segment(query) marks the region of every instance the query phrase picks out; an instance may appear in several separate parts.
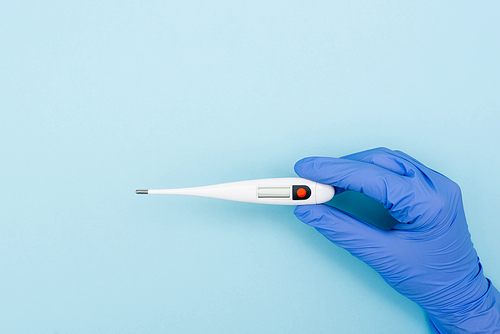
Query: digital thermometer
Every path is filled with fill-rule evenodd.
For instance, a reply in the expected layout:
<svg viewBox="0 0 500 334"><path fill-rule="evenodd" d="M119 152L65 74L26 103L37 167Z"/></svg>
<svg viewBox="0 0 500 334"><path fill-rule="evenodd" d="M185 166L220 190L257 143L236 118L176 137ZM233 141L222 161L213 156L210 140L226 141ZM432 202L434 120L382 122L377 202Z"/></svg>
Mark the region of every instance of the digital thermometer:
<svg viewBox="0 0 500 334"><path fill-rule="evenodd" d="M282 205L295 205L318 204L324 203L332 199L335 193L334 187L332 186L315 182L302 178L271 178L269 179L263 179L235 182L199 187L172 189L160 189L136 190L136 194L184 195L206 197L243 202Z"/></svg>

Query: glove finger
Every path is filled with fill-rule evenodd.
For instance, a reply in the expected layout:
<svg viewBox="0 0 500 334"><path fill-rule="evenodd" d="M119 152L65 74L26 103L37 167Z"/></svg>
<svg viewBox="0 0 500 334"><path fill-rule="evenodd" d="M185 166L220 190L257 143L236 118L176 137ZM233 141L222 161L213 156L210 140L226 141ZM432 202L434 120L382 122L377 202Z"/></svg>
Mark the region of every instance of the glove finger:
<svg viewBox="0 0 500 334"><path fill-rule="evenodd" d="M391 244L388 239L390 238L390 233L379 229L347 213L335 208L323 204L321 205L309 205L297 206L294 212L297 218L308 225L315 227L319 232L336 245L345 249L358 258L370 265L379 261L386 246Z"/></svg>
<svg viewBox="0 0 500 334"><path fill-rule="evenodd" d="M340 188L360 192L384 205L385 209L391 209L400 210L395 208L413 189L409 179L386 169L372 164L362 162L339 158L309 157L298 161L295 165L295 171L301 177L325 184L329 184Z"/></svg>
<svg viewBox="0 0 500 334"><path fill-rule="evenodd" d="M395 152L387 148L381 147L372 149L352 154L342 157L342 158L346 159L359 161L373 164L403 176L413 177L417 168L410 162L406 160L395 154Z"/></svg>
<svg viewBox="0 0 500 334"><path fill-rule="evenodd" d="M410 162L417 166L425 168L429 168L416 159L409 155L399 150L392 150L391 153L398 156L403 159L405 159Z"/></svg>
<svg viewBox="0 0 500 334"><path fill-rule="evenodd" d="M427 167L415 159L401 151L395 151L383 147L348 155L343 158L374 164L392 171L400 175L410 177L415 177L418 181L415 180L414 184L418 182L423 185L427 192L427 194L436 194L438 188L445 189L438 184L450 184L449 179L443 175Z"/></svg>
<svg viewBox="0 0 500 334"><path fill-rule="evenodd" d="M452 181L447 177L434 169L428 167L409 155L401 151L395 150L393 154L414 164L431 187L435 187L435 185L432 180L433 179L444 179L448 181Z"/></svg>

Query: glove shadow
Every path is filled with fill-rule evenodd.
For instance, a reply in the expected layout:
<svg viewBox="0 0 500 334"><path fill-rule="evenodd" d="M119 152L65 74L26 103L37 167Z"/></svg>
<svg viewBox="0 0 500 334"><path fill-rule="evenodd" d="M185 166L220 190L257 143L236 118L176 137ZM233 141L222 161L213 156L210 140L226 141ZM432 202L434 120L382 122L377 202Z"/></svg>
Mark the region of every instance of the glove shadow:
<svg viewBox="0 0 500 334"><path fill-rule="evenodd" d="M364 194L353 191L345 191L335 196L327 204L353 215L383 230L390 230L395 225L399 223L395 218L391 216L388 210L384 208L382 204L364 195Z"/></svg>

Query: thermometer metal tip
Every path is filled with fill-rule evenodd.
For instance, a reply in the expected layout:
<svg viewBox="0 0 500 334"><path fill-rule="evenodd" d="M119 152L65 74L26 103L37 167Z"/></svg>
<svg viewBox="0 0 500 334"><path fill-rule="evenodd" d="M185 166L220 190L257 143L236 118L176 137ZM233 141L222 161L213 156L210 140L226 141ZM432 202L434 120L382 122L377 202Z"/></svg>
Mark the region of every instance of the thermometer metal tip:
<svg viewBox="0 0 500 334"><path fill-rule="evenodd" d="M148 190L136 190L136 194L148 194Z"/></svg>

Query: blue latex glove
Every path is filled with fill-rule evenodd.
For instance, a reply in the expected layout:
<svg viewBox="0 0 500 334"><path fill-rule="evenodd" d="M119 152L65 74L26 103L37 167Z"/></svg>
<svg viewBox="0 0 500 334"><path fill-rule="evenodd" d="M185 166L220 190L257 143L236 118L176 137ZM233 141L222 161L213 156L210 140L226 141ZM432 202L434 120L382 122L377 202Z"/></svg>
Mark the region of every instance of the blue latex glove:
<svg viewBox="0 0 500 334"><path fill-rule="evenodd" d="M296 163L295 170L300 177L335 186L339 191L348 190L360 192L381 203L399 223L389 231L381 230L342 211L326 205L313 205L297 206L295 213L300 220L316 229L333 243L345 249L377 271L387 283L400 293L419 304L427 313L434 333L500 333L500 294L485 276L469 234L463 207L460 189L457 184L402 152L378 148L339 158L312 157L303 159Z"/></svg>

